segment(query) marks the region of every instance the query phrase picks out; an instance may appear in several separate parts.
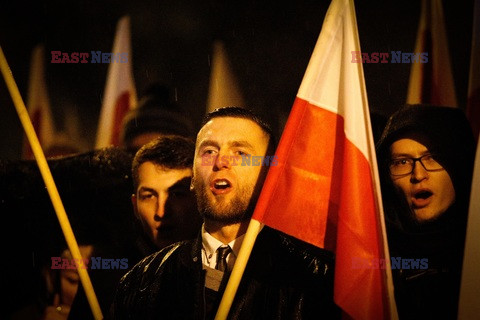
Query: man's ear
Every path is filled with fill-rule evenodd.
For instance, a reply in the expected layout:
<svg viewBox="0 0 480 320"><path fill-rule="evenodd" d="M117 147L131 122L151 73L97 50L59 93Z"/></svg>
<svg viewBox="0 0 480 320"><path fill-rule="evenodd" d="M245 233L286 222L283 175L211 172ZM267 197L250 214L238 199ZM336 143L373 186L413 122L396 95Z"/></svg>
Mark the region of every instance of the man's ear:
<svg viewBox="0 0 480 320"><path fill-rule="evenodd" d="M137 210L137 198L135 194L132 194L131 197L131 201L134 212L136 218L139 219L138 213Z"/></svg>

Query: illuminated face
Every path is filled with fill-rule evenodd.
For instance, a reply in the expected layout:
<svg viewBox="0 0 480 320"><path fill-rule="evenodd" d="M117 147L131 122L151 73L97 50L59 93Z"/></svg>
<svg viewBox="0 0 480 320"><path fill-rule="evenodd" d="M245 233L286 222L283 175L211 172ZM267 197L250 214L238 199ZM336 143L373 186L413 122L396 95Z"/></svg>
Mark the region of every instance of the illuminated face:
<svg viewBox="0 0 480 320"><path fill-rule="evenodd" d="M404 196L409 206L414 213L418 222L435 219L445 212L455 201L455 192L453 184L449 174L445 169L431 171L427 171L421 163L417 161L412 173L400 176L395 176L391 175L392 182L399 193ZM431 152L427 149L428 142L424 136L417 134L409 134L391 144L390 151L391 159L414 158L418 158Z"/></svg>
<svg viewBox="0 0 480 320"><path fill-rule="evenodd" d="M194 195L189 189L191 181L192 171L190 168L182 169L167 169L150 162L145 162L140 165L138 169L138 187L135 195L132 196L132 202L137 217L140 221L145 232L152 241L159 249L176 242L192 238L196 236L201 225L201 218L197 210Z"/></svg>
<svg viewBox="0 0 480 320"><path fill-rule="evenodd" d="M248 119L231 117L214 118L204 125L198 134L195 154L193 187L197 196L198 208L206 220L217 221L228 225L240 222L250 218L251 214L251 204L255 204L259 193L259 185L263 184L266 171L263 166L241 165L241 156L265 156L268 147L269 137L254 121Z"/></svg>

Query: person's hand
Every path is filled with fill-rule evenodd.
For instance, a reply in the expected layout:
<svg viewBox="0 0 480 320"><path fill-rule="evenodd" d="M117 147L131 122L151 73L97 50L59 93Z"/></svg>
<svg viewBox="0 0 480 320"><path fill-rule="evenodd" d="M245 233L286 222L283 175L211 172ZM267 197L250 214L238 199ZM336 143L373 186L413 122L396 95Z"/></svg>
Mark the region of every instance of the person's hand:
<svg viewBox="0 0 480 320"><path fill-rule="evenodd" d="M44 320L66 320L70 311L70 306L61 304L60 302L60 298L58 294L55 294L53 302L53 304L45 308L44 313L41 319Z"/></svg>

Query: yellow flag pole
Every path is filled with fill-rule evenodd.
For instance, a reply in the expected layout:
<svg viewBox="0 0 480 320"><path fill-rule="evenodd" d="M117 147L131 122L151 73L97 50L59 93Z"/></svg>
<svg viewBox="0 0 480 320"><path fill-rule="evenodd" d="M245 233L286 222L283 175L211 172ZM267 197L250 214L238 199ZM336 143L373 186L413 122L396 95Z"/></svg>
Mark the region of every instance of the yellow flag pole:
<svg viewBox="0 0 480 320"><path fill-rule="evenodd" d="M65 210L54 181L46 159L30 119L26 108L2 49L0 45L0 68L20 119L36 160L50 197L58 219L66 240L67 244L74 259L82 259L78 246ZM90 279L86 269L79 268L78 271L80 279L85 291L91 309L95 319L98 320L104 319Z"/></svg>
<svg viewBox="0 0 480 320"><path fill-rule="evenodd" d="M237 258L223 295L214 320L222 320L226 319L230 310L244 271L252 250L256 239L263 226L263 224L257 220L251 219L248 227Z"/></svg>

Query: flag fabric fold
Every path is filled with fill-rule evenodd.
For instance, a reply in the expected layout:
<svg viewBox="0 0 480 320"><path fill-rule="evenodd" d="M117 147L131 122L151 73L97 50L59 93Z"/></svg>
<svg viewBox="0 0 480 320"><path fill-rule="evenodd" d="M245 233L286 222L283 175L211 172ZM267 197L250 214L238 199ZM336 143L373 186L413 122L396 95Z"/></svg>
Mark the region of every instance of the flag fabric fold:
<svg viewBox="0 0 480 320"><path fill-rule="evenodd" d="M346 317L357 319L384 319L395 318L396 314L393 299L388 249L386 239L375 153L362 65L358 63L352 63L352 51L360 51L359 40L353 0L333 0L328 10L317 42L295 100L276 152L279 165L271 167L255 210L253 219L319 247L334 251L336 255L334 298ZM371 267L355 267L354 259L366 260ZM386 263L382 268L379 264L381 259Z"/></svg>
<svg viewBox="0 0 480 320"><path fill-rule="evenodd" d="M414 53L428 53L428 59L427 63L417 62L412 63L407 94L407 104L413 104L423 103L444 106L458 107L449 51L442 4L442 0L422 0L420 17Z"/></svg>
<svg viewBox="0 0 480 320"><path fill-rule="evenodd" d="M28 113L43 150L47 150L54 142L56 132L54 120L52 116L50 103L45 76L45 50L43 45L38 45L33 50L31 59L29 81L27 97L27 107ZM24 159L33 159L33 152L25 136L23 144L22 157Z"/></svg>
<svg viewBox="0 0 480 320"><path fill-rule="evenodd" d="M133 75L132 64L130 26L130 18L126 16L119 20L116 30L112 53L112 58L108 69L107 80L104 93L95 143L95 148L100 148L120 145L120 138L122 122L124 117L128 111L136 106L137 98Z"/></svg>

